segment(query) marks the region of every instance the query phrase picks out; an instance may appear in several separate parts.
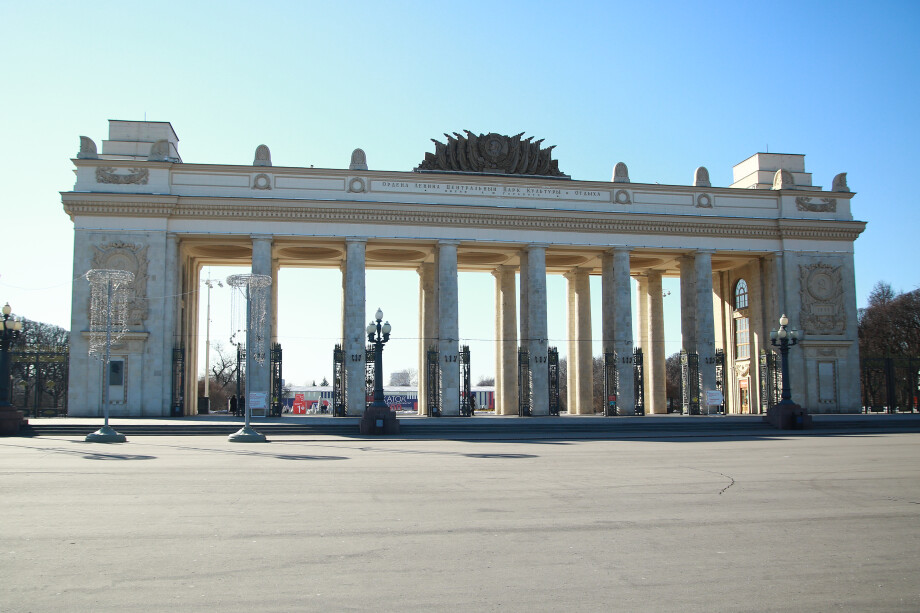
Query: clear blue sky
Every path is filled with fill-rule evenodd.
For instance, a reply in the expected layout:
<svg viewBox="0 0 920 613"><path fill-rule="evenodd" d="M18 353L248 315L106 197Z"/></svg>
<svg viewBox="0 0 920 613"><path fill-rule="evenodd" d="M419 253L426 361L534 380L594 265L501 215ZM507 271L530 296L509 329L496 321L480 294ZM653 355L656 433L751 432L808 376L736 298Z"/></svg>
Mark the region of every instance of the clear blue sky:
<svg viewBox="0 0 920 613"><path fill-rule="evenodd" d="M732 165L761 150L804 154L815 184L828 188L835 173L848 172L855 218L870 222L855 248L859 306L879 279L905 291L920 286L916 253L920 216L913 192L917 162L920 4L915 2L631 3L598 2L330 3L298 2L91 2L32 3L0 1L0 36L3 136L0 159L4 189L0 301L9 301L18 315L69 327L72 227L57 194L73 187L72 164L80 134L104 140L109 119L170 121L180 137L180 153L187 162L247 164L259 143L269 144L276 165L345 168L354 147L365 148L371 169L411 170L445 131L526 133L554 145L560 168L575 179L609 180L615 162L627 162L633 182L689 184L696 166L708 166L714 186L729 185ZM286 272L282 289L282 325L291 381L298 383L327 375L330 349L314 330L328 330L334 312L322 298L330 282ZM491 339L491 323L482 327L467 296L492 308L491 279L462 279L461 336ZM382 297L393 282L414 293L412 275L383 276L368 283L368 309L403 313L393 333L417 329L403 305L387 305ZM411 365L412 341L394 342L388 369ZM552 320L564 318L564 282L549 306ZM666 331L670 354L679 336L673 322ZM292 288L298 284L309 287L308 300ZM479 356L492 347L484 340Z"/></svg>

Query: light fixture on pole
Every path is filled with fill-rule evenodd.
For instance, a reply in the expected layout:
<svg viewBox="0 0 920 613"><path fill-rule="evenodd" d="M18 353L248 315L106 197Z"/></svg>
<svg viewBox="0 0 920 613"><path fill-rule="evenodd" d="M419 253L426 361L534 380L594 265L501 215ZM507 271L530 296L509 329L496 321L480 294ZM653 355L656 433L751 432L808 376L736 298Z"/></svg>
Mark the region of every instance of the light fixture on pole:
<svg viewBox="0 0 920 613"><path fill-rule="evenodd" d="M223 287L223 283L218 280L212 280L209 272L209 277L204 282L208 289L207 298L206 338L205 355L205 363L204 384L203 397L207 399L206 404L206 408L210 411L209 401L210 357L209 359L210 349L210 295L215 281L218 287Z"/></svg>
<svg viewBox="0 0 920 613"><path fill-rule="evenodd" d="M11 315L12 311L8 303L2 307L2 319L0 319L0 435L14 435L18 433L20 426L28 423L24 418L22 412L15 409L11 402L11 363L10 346L20 337L23 327L23 322Z"/></svg>
<svg viewBox="0 0 920 613"><path fill-rule="evenodd" d="M383 324L383 313L379 307L375 315L375 321L371 321L366 328L368 341L374 345L374 400L366 409L359 424L359 433L364 434L399 434L399 425L395 413L391 411L385 401L382 380L383 375L382 366L382 356L384 344L388 342L392 328L388 321Z"/></svg>
<svg viewBox="0 0 920 613"><path fill-rule="evenodd" d="M806 410L792 401L789 380L789 371L788 360L789 348L797 344L804 334L796 329L787 330L788 319L784 313L779 320L780 327L770 332L771 345L780 349L781 357L781 402L767 410L767 420L775 426L782 429L799 428L804 428L811 422Z"/></svg>

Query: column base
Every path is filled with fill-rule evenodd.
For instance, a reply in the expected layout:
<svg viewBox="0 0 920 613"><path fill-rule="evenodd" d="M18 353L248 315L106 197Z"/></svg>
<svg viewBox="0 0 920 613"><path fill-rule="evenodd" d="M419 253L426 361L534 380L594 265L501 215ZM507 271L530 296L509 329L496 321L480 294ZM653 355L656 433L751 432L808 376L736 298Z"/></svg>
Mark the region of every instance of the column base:
<svg viewBox="0 0 920 613"><path fill-rule="evenodd" d="M85 442L106 443L122 443L126 442L126 437L107 425L94 432L85 436Z"/></svg>
<svg viewBox="0 0 920 613"><path fill-rule="evenodd" d="M786 404L782 403L769 408L764 420L777 429L806 429L811 427L812 423L812 419L806 409L794 403L790 402Z"/></svg>
<svg viewBox="0 0 920 613"><path fill-rule="evenodd" d="M359 433L363 435L371 435L375 434L380 435L390 434L392 435L399 434L400 429L398 420L395 413L385 406L379 407L369 406L363 414L359 423Z"/></svg>
<svg viewBox="0 0 920 613"><path fill-rule="evenodd" d="M20 428L28 425L28 420L24 418L23 412L10 406L0 407L0 436L15 436L19 434Z"/></svg>
<svg viewBox="0 0 920 613"><path fill-rule="evenodd" d="M267 442L266 436L256 431L249 426L245 426L238 431L228 436L228 442L257 443Z"/></svg>

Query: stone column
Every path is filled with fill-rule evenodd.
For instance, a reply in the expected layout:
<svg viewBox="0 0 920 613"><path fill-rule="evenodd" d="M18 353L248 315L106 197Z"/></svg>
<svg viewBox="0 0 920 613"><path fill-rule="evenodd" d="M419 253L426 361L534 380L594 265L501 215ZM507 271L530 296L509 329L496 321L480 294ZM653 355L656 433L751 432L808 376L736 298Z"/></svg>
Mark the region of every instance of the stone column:
<svg viewBox="0 0 920 613"><path fill-rule="evenodd" d="M346 238L346 255L343 279L343 313L342 344L345 355L346 382L345 397L348 416L362 416L366 406L366 395L365 320L366 312L365 279L365 260L366 238Z"/></svg>
<svg viewBox="0 0 920 613"><path fill-rule="evenodd" d="M530 338L528 345L530 354L532 389L532 406L533 416L549 415L547 344L547 304L546 281L545 246L541 245L530 245L528 249L527 262L528 293L527 304L528 320L527 325Z"/></svg>
<svg viewBox="0 0 920 613"><path fill-rule="evenodd" d="M629 254L631 250L624 248L616 248L602 256L602 301L603 351L607 353L616 352L617 358L618 387L617 392L617 408L620 415L635 415L634 367L633 358L632 310Z"/></svg>
<svg viewBox="0 0 920 613"><path fill-rule="evenodd" d="M459 396L460 388L459 341L458 318L457 241L441 241L437 245L438 255L437 259L439 292L438 300L439 306L439 328L440 338L439 343L440 359L442 416L459 416L460 412Z"/></svg>
<svg viewBox="0 0 920 613"><path fill-rule="evenodd" d="M580 362L578 358L577 303L575 271L571 271L565 274L567 294L566 298L567 328L567 348L568 360L566 378L567 383L566 406L569 414L579 414L578 399L578 374Z"/></svg>
<svg viewBox="0 0 920 613"><path fill-rule="evenodd" d="M280 265L278 258L272 258L271 277L272 275L271 296L271 343L278 343L278 314L279 302L278 298L279 292L279 285L278 281L279 277Z"/></svg>
<svg viewBox="0 0 920 613"><path fill-rule="evenodd" d="M520 332L520 347L526 348L530 338L528 323L529 323L528 310L529 289L528 276L528 254L526 250L520 253L520 264L519 268L520 280L520 306L519 310L520 316L519 326Z"/></svg>
<svg viewBox="0 0 920 613"><path fill-rule="evenodd" d="M699 365L701 381L701 410L705 410L706 392L716 389L715 340L713 297L712 251L702 250L696 252L694 263L696 274L697 351L699 355Z"/></svg>
<svg viewBox="0 0 920 613"><path fill-rule="evenodd" d="M695 286L696 274L693 257L689 256L679 257L681 308L681 323L682 349L688 352L696 352L696 305L697 299Z"/></svg>
<svg viewBox="0 0 920 613"><path fill-rule="evenodd" d="M568 378L569 386L568 396L570 400L569 414L594 414L593 397L593 367L589 275L586 269L576 269L566 274L569 288L569 374Z"/></svg>
<svg viewBox="0 0 920 613"><path fill-rule="evenodd" d="M265 307L266 311L264 337L265 346L261 348L264 352L265 358L261 365L255 359L256 347L247 345L247 351L251 357L247 362L253 372L247 374L246 394L248 398L250 392L258 392L265 393L266 403L270 402L270 355L271 341L274 337L275 291L273 286L263 290L267 293ZM274 285L272 254L272 235L252 235L252 274L266 275L271 276ZM252 343L255 343L255 336L253 333L250 337Z"/></svg>
<svg viewBox="0 0 920 613"><path fill-rule="evenodd" d="M649 365L651 360L651 352L649 342L649 315L648 274L644 273L638 277L639 328L639 340L643 355L643 375L641 382L644 392L644 402L646 413L650 413L649 406L651 391L651 382Z"/></svg>
<svg viewBox="0 0 920 613"><path fill-rule="evenodd" d="M666 382L666 360L663 311L662 276L659 271L650 271L648 276L649 324L649 334L650 358L647 363L651 376L651 393L647 400L647 414L667 413Z"/></svg>
<svg viewBox="0 0 920 613"><path fill-rule="evenodd" d="M493 273L496 280L496 389L495 407L497 415L516 415L518 410L517 393L517 328L515 272L513 267L501 265Z"/></svg>
<svg viewBox="0 0 920 613"><path fill-rule="evenodd" d="M427 350L438 342L437 272L434 263L423 263L418 267L420 293L419 310L419 362L418 415L428 415L427 398L429 386L427 368Z"/></svg>

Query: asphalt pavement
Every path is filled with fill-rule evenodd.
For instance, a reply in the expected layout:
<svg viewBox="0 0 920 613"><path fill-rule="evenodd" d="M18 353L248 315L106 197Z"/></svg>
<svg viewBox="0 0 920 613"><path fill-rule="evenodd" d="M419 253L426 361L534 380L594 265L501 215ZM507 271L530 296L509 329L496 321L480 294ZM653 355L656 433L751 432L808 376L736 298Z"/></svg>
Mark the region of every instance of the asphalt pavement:
<svg viewBox="0 0 920 613"><path fill-rule="evenodd" d="M343 436L275 435L265 444L230 443L222 436L132 436L126 444L93 444L71 435L0 439L0 573L0 611L829 611L920 611L920 434L914 432L805 435L776 431L771 433L591 439L577 437L459 440Z"/></svg>

